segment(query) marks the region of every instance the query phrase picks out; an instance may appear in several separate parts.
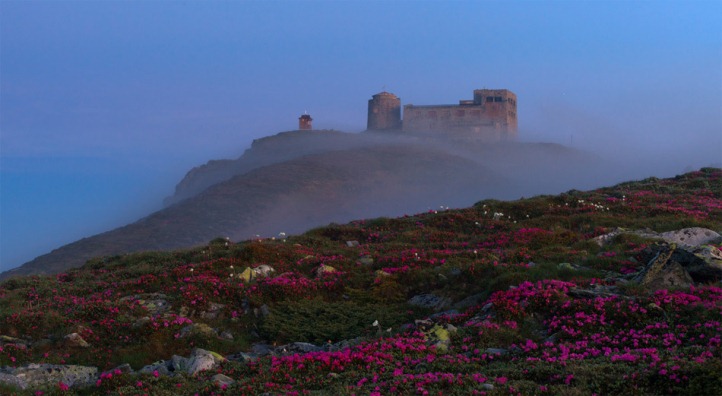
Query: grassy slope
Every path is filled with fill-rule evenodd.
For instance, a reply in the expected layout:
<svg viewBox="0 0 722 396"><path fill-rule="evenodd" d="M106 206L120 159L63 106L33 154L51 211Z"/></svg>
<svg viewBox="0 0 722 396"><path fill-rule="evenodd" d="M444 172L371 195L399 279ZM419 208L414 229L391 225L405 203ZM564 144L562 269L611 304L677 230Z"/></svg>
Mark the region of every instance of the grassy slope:
<svg viewBox="0 0 722 396"><path fill-rule="evenodd" d="M110 368L129 362L134 368L202 346L225 355L247 349L252 342L329 341L366 337L360 346L338 352L263 359L251 365L227 361L219 370L237 381L225 394L245 394L317 391L330 394L417 393L469 394L486 391L481 384L495 385L490 394L696 394L722 391L720 342L722 289L708 284L686 291L649 292L637 286L618 285L624 297L575 298L570 288L610 284L610 276L640 269L633 257L651 241L631 237L619 238L603 249L588 240L615 227L650 228L659 232L693 226L722 230L722 169L706 169L670 179L648 179L587 192L573 191L557 196L542 196L510 202L483 201L468 209L424 213L395 219L383 218L322 227L284 241L265 239L226 246L222 240L194 250L99 258L57 277L26 277L0 284L0 334L34 341L33 347L24 350L7 344L0 353L0 365L19 365L31 362L72 363ZM85 393L121 394L203 394L225 393L210 381L214 371L195 379L118 376ZM431 312L404 304L410 296L431 292L457 301L476 295L480 304L436 321L457 326L446 348L435 347L436 336L402 326ZM200 335L178 338L187 319L233 333L231 341ZM276 268L277 276L247 285L231 276L246 267L268 264ZM140 302L122 297L162 292L172 308L154 317ZM69 349L63 345L62 336L77 331L92 345L87 349ZM312 271L323 263L339 271L316 279ZM214 303L225 304L215 319L202 318ZM497 317L474 320L490 302ZM486 353L486 348L505 348L514 352L500 357ZM268 318L257 317L252 310L265 304L271 309ZM561 261L582 265L588 269L574 271L557 266ZM379 337L373 320L392 330ZM373 257L373 265L358 263L360 257ZM346 247L347 240L359 240L361 247Z"/></svg>
<svg viewBox="0 0 722 396"><path fill-rule="evenodd" d="M259 168L213 186L199 195L152 214L132 224L71 243L37 258L17 269L6 272L2 276L57 273L84 264L87 260L97 256L152 250L169 250L198 245L219 236L242 240L256 235L274 235L281 231L296 233L333 221L346 221L385 211L394 214L423 210L431 204L466 205L488 185L498 186L490 172L466 159L431 148L399 146L394 145L325 152Z"/></svg>

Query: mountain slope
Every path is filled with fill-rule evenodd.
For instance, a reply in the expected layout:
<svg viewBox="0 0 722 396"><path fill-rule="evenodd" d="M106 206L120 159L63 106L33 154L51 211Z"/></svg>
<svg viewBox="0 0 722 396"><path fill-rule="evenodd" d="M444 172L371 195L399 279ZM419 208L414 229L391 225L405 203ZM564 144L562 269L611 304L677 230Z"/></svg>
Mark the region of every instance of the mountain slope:
<svg viewBox="0 0 722 396"><path fill-rule="evenodd" d="M466 206L481 198L507 198L559 191L573 187L586 188L598 185L602 179L587 176L599 162L585 154L555 144L481 144L368 134L351 134L333 131L299 131L284 133L258 140L237 160L214 161L193 170L179 183L176 194L166 201L176 203L131 224L71 243L0 275L0 279L16 275L55 273L77 266L94 257L150 250L166 250L202 244L216 237L228 237L234 240L285 233L298 233L320 225L366 217L401 215L443 206L455 207Z"/></svg>
<svg viewBox="0 0 722 396"><path fill-rule="evenodd" d="M82 265L87 260L94 257L148 250L164 250L197 245L216 237L229 237L234 240L250 238L257 234L268 236L281 232L296 233L334 221L347 221L372 215L397 215L409 211L420 211L436 205L458 206L470 204L490 186L498 188L501 182L471 161L427 148L415 147L380 147L323 153L260 168L215 185L198 195L155 213L132 224L69 244L5 274L53 273Z"/></svg>
<svg viewBox="0 0 722 396"><path fill-rule="evenodd" d="M262 239L227 244L222 240L184 251L143 253L105 258L56 276L21 277L0 283L0 394L52 394L224 394L255 395L264 393L340 395L363 394L575 394L658 394L681 395L722 394L720 335L722 331L722 254L720 250L722 223L722 169L707 168L668 179L649 178L594 190L533 197L512 201L485 200L465 209L432 211L395 218L377 218L327 226L282 239Z"/></svg>

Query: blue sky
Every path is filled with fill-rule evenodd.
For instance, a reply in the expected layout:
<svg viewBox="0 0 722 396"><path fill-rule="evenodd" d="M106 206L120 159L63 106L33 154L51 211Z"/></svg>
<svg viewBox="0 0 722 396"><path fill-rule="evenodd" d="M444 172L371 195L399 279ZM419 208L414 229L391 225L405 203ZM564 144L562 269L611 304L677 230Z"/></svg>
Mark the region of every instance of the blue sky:
<svg viewBox="0 0 722 396"><path fill-rule="evenodd" d="M314 117L314 127L358 131L365 128L367 99L383 89L396 93L405 104L455 103L460 99L470 99L475 88L507 88L518 94L520 138L526 141L552 141L617 156L620 163L642 158L666 158L665 164L644 169L661 177L721 161L722 147L722 2L714 1L396 2L326 2L308 1L234 2L152 1L3 1L0 9L0 270L8 269L69 242L128 223L161 207L161 202L187 170L211 159L239 157L255 138L295 128L298 116L306 110Z"/></svg>

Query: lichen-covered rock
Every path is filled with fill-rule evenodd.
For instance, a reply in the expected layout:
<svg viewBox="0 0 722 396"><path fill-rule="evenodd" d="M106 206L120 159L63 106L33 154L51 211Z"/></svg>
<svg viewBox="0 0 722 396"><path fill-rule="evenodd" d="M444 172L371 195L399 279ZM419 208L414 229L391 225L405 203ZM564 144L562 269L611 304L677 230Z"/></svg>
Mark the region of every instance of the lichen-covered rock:
<svg viewBox="0 0 722 396"><path fill-rule="evenodd" d="M143 367L139 370L139 373L144 374L154 374L156 371L160 375L166 376L172 373L170 371L168 368L168 361L162 360L150 364Z"/></svg>
<svg viewBox="0 0 722 396"><path fill-rule="evenodd" d="M188 359L188 365L186 369L187 374L192 376L202 371L215 369L219 364L226 359L217 353L198 348L197 348L192 351L191 355Z"/></svg>
<svg viewBox="0 0 722 396"><path fill-rule="evenodd" d="M662 233L658 235L669 243L673 243L679 245L694 246L698 246L710 244L714 244L722 242L722 236L715 231L699 227L693 227Z"/></svg>
<svg viewBox="0 0 722 396"><path fill-rule="evenodd" d="M480 293L471 295L453 304L453 308L458 310L468 308L475 305L479 304L482 300L485 295L486 294Z"/></svg>
<svg viewBox="0 0 722 396"><path fill-rule="evenodd" d="M449 347L451 343L450 338L450 332L439 324L435 324L434 326L425 333L427 338L427 344L431 346L435 347L436 351L442 353L447 352Z"/></svg>
<svg viewBox="0 0 722 396"><path fill-rule="evenodd" d="M223 308L225 308L224 304L215 303L213 302L209 302L207 310L200 313L200 317L203 319L212 320L217 318L222 312Z"/></svg>
<svg viewBox="0 0 722 396"><path fill-rule="evenodd" d="M225 387L232 385L235 381L231 378L225 375L221 374L215 374L211 379L212 382L217 386L222 388Z"/></svg>
<svg viewBox="0 0 722 396"><path fill-rule="evenodd" d="M255 268L253 268L253 272L254 272L256 277L268 277L274 273L276 272L274 268L268 265L264 264L262 264Z"/></svg>
<svg viewBox="0 0 722 396"><path fill-rule="evenodd" d="M173 355L170 360L166 362L166 366L169 372L177 373L186 371L189 365L189 359L178 355Z"/></svg>
<svg viewBox="0 0 722 396"><path fill-rule="evenodd" d="M722 252L714 246L709 246L691 247L691 246L684 249L677 249L673 255L673 258L682 264L696 282L704 283L715 282L722 280Z"/></svg>
<svg viewBox="0 0 722 396"><path fill-rule="evenodd" d="M69 347L88 348L90 345L77 333L73 333L66 335L64 338L66 345Z"/></svg>
<svg viewBox="0 0 722 396"><path fill-rule="evenodd" d="M208 325L204 323L194 323L181 329L180 333L180 338L191 336L199 336L207 339L211 339L217 337L217 332L212 328Z"/></svg>
<svg viewBox="0 0 722 396"><path fill-rule="evenodd" d="M631 230L627 230L623 228L615 228L609 233L590 239L597 244L602 247L611 243L617 235L627 234L631 234L636 235L643 238L650 239L661 239L660 235L654 231L650 229Z"/></svg>
<svg viewBox="0 0 722 396"><path fill-rule="evenodd" d="M562 262L557 265L557 268L560 270L565 270L574 271L577 269L570 263L566 262Z"/></svg>
<svg viewBox="0 0 722 396"><path fill-rule="evenodd" d="M451 300L445 297L440 297L433 294L420 294L422 295L417 295L408 300L408 304L426 308L433 309L437 311L442 310L448 308L451 304Z"/></svg>
<svg viewBox="0 0 722 396"><path fill-rule="evenodd" d="M23 348L27 347L30 343L30 341L4 335L0 335L0 346L9 345L13 345L17 348Z"/></svg>
<svg viewBox="0 0 722 396"><path fill-rule="evenodd" d="M256 273L249 267L246 267L238 276L238 278L247 283L251 282L256 277Z"/></svg>
<svg viewBox="0 0 722 396"><path fill-rule="evenodd" d="M14 375L9 373L3 372L6 368L0 368L0 384L5 384L6 386L10 386L22 389L26 389L28 386L27 382L23 379L19 378Z"/></svg>
<svg viewBox="0 0 722 396"><path fill-rule="evenodd" d="M679 264L689 275L694 282L701 283L705 283L716 282L722 280L722 254L716 247L710 246L703 246L699 247L687 246L681 247L674 244L660 243L647 248L640 253L641 262L648 262L644 270L634 278L637 282L642 282L642 278L652 276L648 273L660 270L662 265L667 261ZM669 271L673 270L671 263Z"/></svg>
<svg viewBox="0 0 722 396"><path fill-rule="evenodd" d="M28 365L16 368L6 367L0 368L0 383L11 385L23 389L43 389L57 386L59 382L69 386L82 386L94 383L98 377L98 369L94 367L71 365L29 364Z"/></svg>
<svg viewBox="0 0 722 396"><path fill-rule="evenodd" d="M167 301L167 295L160 293L144 293L124 297L118 300L121 302L128 302L133 301L147 310L150 315L159 315L164 313L170 309L170 305Z"/></svg>
<svg viewBox="0 0 722 396"><path fill-rule="evenodd" d="M652 290L664 289L681 287L686 288L694 284L693 280L687 271L678 263L670 260L653 263L643 271L637 280L642 285L647 287Z"/></svg>
<svg viewBox="0 0 722 396"><path fill-rule="evenodd" d="M334 267L322 264L314 270L314 273L316 277L320 277L326 274L336 272L336 270Z"/></svg>
<svg viewBox="0 0 722 396"><path fill-rule="evenodd" d="M591 239L600 246L604 246L612 242L617 235L628 234L636 235L648 239L664 240L668 243L687 247L690 246L697 246L722 243L722 236L718 233L709 229L698 227L693 227L661 233L649 229L637 230L626 230L622 228L616 228L608 233Z"/></svg>
<svg viewBox="0 0 722 396"><path fill-rule="evenodd" d="M270 315L270 309L267 304L263 304L262 306L258 308L254 308L253 311L255 317L264 317L264 318Z"/></svg>

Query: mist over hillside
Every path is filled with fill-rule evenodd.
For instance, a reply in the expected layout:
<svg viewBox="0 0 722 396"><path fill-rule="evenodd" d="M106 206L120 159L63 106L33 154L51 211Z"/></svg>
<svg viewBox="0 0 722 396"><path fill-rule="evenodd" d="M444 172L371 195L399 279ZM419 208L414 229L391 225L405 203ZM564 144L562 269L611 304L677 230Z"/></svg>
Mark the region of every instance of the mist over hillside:
<svg viewBox="0 0 722 396"><path fill-rule="evenodd" d="M400 134L367 132L363 133L347 133L330 130L291 131L255 140L240 158L233 160L213 160L188 172L176 187L174 195L165 199L164 204L171 205L196 195L213 185L262 166L324 152L391 145L422 147L440 151L467 159L504 178L509 183L509 189L486 189L499 198L514 198L514 194L537 194L571 187L590 188L595 186L596 177L589 178L589 173L595 169L592 164L600 164L601 159L591 153L567 148L561 145L548 143L498 143L492 144L466 140L449 140ZM537 171L551 172L540 180Z"/></svg>
<svg viewBox="0 0 722 396"><path fill-rule="evenodd" d="M604 162L593 155L554 144L528 143L489 144L370 133L353 134L335 131L290 131L257 140L239 159L214 161L191 170L177 186L175 195L166 199L167 207L131 224L68 244L3 274L3 278L14 275L58 272L83 265L90 258L150 250L169 250L199 245L217 237L226 237L236 240L274 236L281 232L298 233L333 222L343 222L361 218L410 214L446 207L465 207L485 198L510 199L565 190L590 188L608 180L596 174Z"/></svg>

